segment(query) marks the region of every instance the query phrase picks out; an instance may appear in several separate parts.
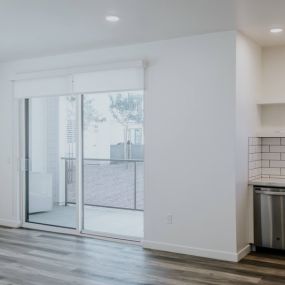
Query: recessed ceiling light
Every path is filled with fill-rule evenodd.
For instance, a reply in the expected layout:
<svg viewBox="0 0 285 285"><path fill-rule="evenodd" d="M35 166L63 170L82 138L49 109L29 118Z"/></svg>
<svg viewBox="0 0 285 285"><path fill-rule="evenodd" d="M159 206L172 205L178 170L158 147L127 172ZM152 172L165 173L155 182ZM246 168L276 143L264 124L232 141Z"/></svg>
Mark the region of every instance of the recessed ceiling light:
<svg viewBox="0 0 285 285"><path fill-rule="evenodd" d="M272 33L279 33L283 32L283 29L281 28L271 28L270 31Z"/></svg>
<svg viewBox="0 0 285 285"><path fill-rule="evenodd" d="M119 21L121 19L117 16L113 15L108 15L105 17L106 21L114 23Z"/></svg>

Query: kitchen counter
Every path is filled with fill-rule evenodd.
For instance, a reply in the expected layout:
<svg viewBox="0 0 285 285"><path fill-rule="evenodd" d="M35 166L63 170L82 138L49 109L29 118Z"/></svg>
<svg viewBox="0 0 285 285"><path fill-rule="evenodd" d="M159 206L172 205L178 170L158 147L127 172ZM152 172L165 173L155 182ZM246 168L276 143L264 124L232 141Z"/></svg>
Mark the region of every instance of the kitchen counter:
<svg viewBox="0 0 285 285"><path fill-rule="evenodd" d="M255 186L259 186L280 187L285 187L285 179L271 178L259 178L261 179L257 179L249 181L249 185Z"/></svg>

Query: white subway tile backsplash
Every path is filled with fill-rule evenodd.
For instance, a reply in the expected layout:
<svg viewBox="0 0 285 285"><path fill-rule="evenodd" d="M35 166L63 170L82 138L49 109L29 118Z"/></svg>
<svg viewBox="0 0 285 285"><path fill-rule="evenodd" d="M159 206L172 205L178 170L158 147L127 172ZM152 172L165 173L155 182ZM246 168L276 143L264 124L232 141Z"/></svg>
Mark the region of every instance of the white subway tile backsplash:
<svg viewBox="0 0 285 285"><path fill-rule="evenodd" d="M274 167L281 168L285 168L285 161L280 161L282 160L277 161L271 160L270 163L270 168L276 168Z"/></svg>
<svg viewBox="0 0 285 285"><path fill-rule="evenodd" d="M255 152L257 153L261 153L262 149L261 145L257 145L256 147L255 145Z"/></svg>
<svg viewBox="0 0 285 285"><path fill-rule="evenodd" d="M252 161L261 160L261 153L256 153L252 154L249 154L249 161Z"/></svg>
<svg viewBox="0 0 285 285"><path fill-rule="evenodd" d="M269 145L263 145L261 146L262 148L262 152L269 152Z"/></svg>
<svg viewBox="0 0 285 285"><path fill-rule="evenodd" d="M249 140L249 145L261 145L261 138L257 137L250 137Z"/></svg>
<svg viewBox="0 0 285 285"><path fill-rule="evenodd" d="M256 152L256 146L252 145L250 145L249 148L249 153L251 154Z"/></svg>
<svg viewBox="0 0 285 285"><path fill-rule="evenodd" d="M261 144L264 145L275 145L280 146L281 144L281 138L261 138Z"/></svg>
<svg viewBox="0 0 285 285"><path fill-rule="evenodd" d="M285 179L285 137L283 138L249 138L248 152L249 162L248 166L249 172L249 179L257 179L261 177L268 178L281 178Z"/></svg>
<svg viewBox="0 0 285 285"><path fill-rule="evenodd" d="M270 145L270 152L281 153L285 152L285 146L276 146Z"/></svg>
<svg viewBox="0 0 285 285"><path fill-rule="evenodd" d="M269 160L262 160L261 163L261 167L264 168L268 168L269 166Z"/></svg>
<svg viewBox="0 0 285 285"><path fill-rule="evenodd" d="M251 145L253 146L249 146L249 153L260 153L261 151L261 146L259 145Z"/></svg>
<svg viewBox="0 0 285 285"><path fill-rule="evenodd" d="M255 162L256 169L257 168L261 168L262 166L262 160L259 160Z"/></svg>
<svg viewBox="0 0 285 285"><path fill-rule="evenodd" d="M248 167L248 173L249 179L257 179L261 177L261 150L262 152L261 145L261 138L253 137L251 138L249 138L248 155L249 162Z"/></svg>
<svg viewBox="0 0 285 285"><path fill-rule="evenodd" d="M253 137L249 137L248 142L249 147L250 146L253 145L253 140L254 138Z"/></svg>
<svg viewBox="0 0 285 285"><path fill-rule="evenodd" d="M261 168L256 168L258 169L253 169L249 170L249 177L250 179L255 178L257 178L261 176Z"/></svg>
<svg viewBox="0 0 285 285"><path fill-rule="evenodd" d="M271 175L267 178L279 179L284 179L285 181L285 176L279 175ZM263 174L262 178L266 178L268 177L264 177L264 176Z"/></svg>
<svg viewBox="0 0 285 285"><path fill-rule="evenodd" d="M252 169L261 168L261 160L257 161L255 161L249 162L249 169Z"/></svg>
<svg viewBox="0 0 285 285"><path fill-rule="evenodd" d="M261 173L265 175L281 175L281 171L280 168L262 168Z"/></svg>
<svg viewBox="0 0 285 285"><path fill-rule="evenodd" d="M249 164L249 170L255 169L256 168L255 165L255 161L250 161Z"/></svg>
<svg viewBox="0 0 285 285"><path fill-rule="evenodd" d="M281 158L281 154L279 153L263 153L261 154L262 160L280 160Z"/></svg>

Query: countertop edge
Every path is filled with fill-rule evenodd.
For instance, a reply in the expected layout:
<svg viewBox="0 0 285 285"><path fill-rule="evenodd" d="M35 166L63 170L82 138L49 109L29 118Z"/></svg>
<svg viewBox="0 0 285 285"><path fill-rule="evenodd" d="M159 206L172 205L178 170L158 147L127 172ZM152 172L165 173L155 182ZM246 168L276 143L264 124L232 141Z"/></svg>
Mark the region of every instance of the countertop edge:
<svg viewBox="0 0 285 285"><path fill-rule="evenodd" d="M280 181L278 178L278 180L274 179L270 180L266 179L268 180L253 180L248 182L248 185L253 186L266 186L264 187L268 186L271 187L269 186L276 187L285 187L285 179Z"/></svg>

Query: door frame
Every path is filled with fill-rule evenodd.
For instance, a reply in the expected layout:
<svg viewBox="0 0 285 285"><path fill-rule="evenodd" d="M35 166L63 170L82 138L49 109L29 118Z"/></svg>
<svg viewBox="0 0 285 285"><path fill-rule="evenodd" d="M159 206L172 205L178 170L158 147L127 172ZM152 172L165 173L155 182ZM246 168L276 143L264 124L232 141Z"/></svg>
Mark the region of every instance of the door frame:
<svg viewBox="0 0 285 285"><path fill-rule="evenodd" d="M27 221L28 193L29 180L27 175L29 165L28 160L29 150L28 139L26 134L29 129L27 109L29 113L29 98L23 99L17 99L16 103L19 108L19 117L17 130L19 138L18 140L19 160L19 166L18 168L20 181L19 185L20 195L20 212L21 226L24 228L45 231L64 234L68 234L88 237L106 240L110 240L134 244L142 244L143 238L121 235L107 233L88 230L84 230L84 208L83 173L84 169L83 164L83 105L83 98L84 94L76 95L76 124L77 128L76 147L76 152L77 156L76 163L76 225L75 229L58 226L36 223Z"/></svg>
<svg viewBox="0 0 285 285"><path fill-rule="evenodd" d="M29 175L28 177L29 167L29 139L27 136L27 132L29 132L29 103L30 97L25 99L18 99L19 111L20 115L19 126L19 150L21 159L19 163L20 183L20 187L21 213L21 223L22 227L30 229L40 230L58 233L77 235L80 235L81 231L79 227L79 222L78 218L80 209L78 202L79 200L78 193L76 193L76 224L75 228L71 228L54 225L44 224L32 222L29 222L27 218L28 214L27 211L28 203ZM77 96L76 105L76 110L78 105L80 102L80 97L82 96ZM79 172L78 172L76 167L76 181L78 181ZM76 166L81 163L77 162L76 161ZM76 192L78 192L77 188L76 186ZM76 145L78 143L76 140ZM75 119L78 121L78 118ZM79 179L81 179L80 175Z"/></svg>

